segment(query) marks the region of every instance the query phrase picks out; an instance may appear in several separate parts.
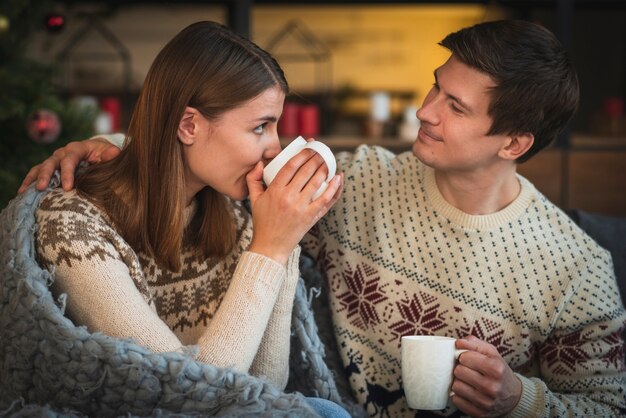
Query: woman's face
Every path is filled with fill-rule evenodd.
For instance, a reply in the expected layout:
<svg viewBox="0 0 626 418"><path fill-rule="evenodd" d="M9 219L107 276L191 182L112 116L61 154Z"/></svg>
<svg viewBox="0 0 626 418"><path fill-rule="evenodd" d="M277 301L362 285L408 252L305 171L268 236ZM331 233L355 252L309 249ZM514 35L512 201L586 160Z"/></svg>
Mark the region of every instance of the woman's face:
<svg viewBox="0 0 626 418"><path fill-rule="evenodd" d="M245 199L248 195L246 176L260 160L266 164L281 151L277 129L277 124L282 112L285 95L280 88L276 87L266 90L255 98L221 115L217 120L209 121L196 111L194 118L198 132L192 144L184 145L183 150L186 166L186 192L188 200L206 186L210 186L217 191L235 200Z"/></svg>

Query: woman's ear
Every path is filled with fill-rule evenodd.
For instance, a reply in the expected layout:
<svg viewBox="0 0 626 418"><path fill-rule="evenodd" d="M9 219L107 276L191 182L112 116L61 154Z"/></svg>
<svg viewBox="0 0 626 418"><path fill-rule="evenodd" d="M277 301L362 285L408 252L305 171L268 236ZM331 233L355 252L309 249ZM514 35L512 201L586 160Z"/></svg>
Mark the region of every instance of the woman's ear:
<svg viewBox="0 0 626 418"><path fill-rule="evenodd" d="M190 107L186 107L178 127L178 138L183 144L188 145L192 145L195 141L199 131L199 127L198 125L200 114L196 109Z"/></svg>
<svg viewBox="0 0 626 418"><path fill-rule="evenodd" d="M509 137L507 142L500 150L498 154L502 158L509 160L516 160L528 151L532 146L534 142L534 134L527 132L525 133L513 135Z"/></svg>

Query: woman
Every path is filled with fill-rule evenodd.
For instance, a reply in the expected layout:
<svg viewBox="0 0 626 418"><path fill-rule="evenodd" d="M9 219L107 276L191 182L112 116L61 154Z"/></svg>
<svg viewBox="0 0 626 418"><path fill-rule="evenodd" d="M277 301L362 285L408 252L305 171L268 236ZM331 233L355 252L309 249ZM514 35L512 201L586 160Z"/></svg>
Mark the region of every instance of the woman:
<svg viewBox="0 0 626 418"><path fill-rule="evenodd" d="M324 194L312 202L312 197L327 175L321 158L311 152L302 152L290 161L266 190L261 182L263 165L280 151L276 127L288 88L282 69L268 53L221 25L211 22L198 22L184 29L163 48L150 68L130 123L125 145L119 157L107 163L91 166L78 176L75 191L53 190L44 198L37 212L37 255L41 264L55 272L54 293L67 293L67 314L77 323L115 337L132 339L156 352L180 350L187 345L198 345L197 360L263 377L284 389L287 379L292 304L298 276L299 242L305 233L336 202L341 190L341 177L336 175ZM250 195L251 216L241 201Z"/></svg>

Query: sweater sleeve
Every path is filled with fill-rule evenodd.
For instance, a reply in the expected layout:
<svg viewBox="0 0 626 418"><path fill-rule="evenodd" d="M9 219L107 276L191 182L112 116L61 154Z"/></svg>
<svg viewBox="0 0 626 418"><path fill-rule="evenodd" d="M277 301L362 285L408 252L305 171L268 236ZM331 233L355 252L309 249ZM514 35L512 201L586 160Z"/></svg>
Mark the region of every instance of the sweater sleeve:
<svg viewBox="0 0 626 418"><path fill-rule="evenodd" d="M51 203L45 198L41 205L47 209L37 211L37 251L39 260L43 266L54 272L56 292L68 294L67 309L72 319L94 332L101 332L117 338L132 338L138 343L155 352L179 351L182 346L180 340L159 316L142 281L136 278L143 276L137 256L119 235L97 214L97 210L80 199L63 199ZM197 342L199 349L198 360L222 367L231 367L240 372L248 372L259 346L286 274L286 268L268 257L245 251L240 258L228 288L218 309Z"/></svg>
<svg viewBox="0 0 626 418"><path fill-rule="evenodd" d="M70 317L79 324L87 326L92 332L101 332L116 338L132 338L138 343L156 352L175 351L181 347L180 341L160 318L131 277L129 266L138 265L135 253L123 251L123 242L99 217L88 214L89 206L77 207L75 202L65 205L73 209L57 210L53 207L37 211L37 256L42 266L53 272L55 279L53 286L55 293L68 293L67 308ZM51 204L49 200L44 199L42 207Z"/></svg>
<svg viewBox="0 0 626 418"><path fill-rule="evenodd" d="M283 282L259 348L249 373L258 376L264 376L281 389L285 388L289 375L289 363L291 324L294 296L299 276L299 265L300 247L296 247L288 260L286 278Z"/></svg>
<svg viewBox="0 0 626 418"><path fill-rule="evenodd" d="M556 319L553 333L539 348L541 378L518 376L522 382L522 398L510 416L515 417L539 416L544 417L583 416L623 416L626 412L626 367L624 363L624 343L621 332L626 324L626 315L619 294L610 257L606 253L588 267L586 276L572 292L571 297L564 303L560 314Z"/></svg>
<svg viewBox="0 0 626 418"><path fill-rule="evenodd" d="M118 148L123 148L125 139L125 135L121 133L117 133L113 134L100 134L95 136L89 139L98 138L102 138L106 140L110 143Z"/></svg>
<svg viewBox="0 0 626 418"><path fill-rule="evenodd" d="M244 252L236 269L228 289L216 313L198 342L200 349L199 360L223 367L232 367L239 372L249 372L251 366L267 327L281 287L285 280L286 268L281 264L267 257L251 252Z"/></svg>

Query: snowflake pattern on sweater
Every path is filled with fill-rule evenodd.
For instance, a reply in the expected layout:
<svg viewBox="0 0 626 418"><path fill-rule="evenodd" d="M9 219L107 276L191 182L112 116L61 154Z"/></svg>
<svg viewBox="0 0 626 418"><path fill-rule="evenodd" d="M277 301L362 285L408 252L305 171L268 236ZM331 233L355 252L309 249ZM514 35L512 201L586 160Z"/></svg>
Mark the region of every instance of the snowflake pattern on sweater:
<svg viewBox="0 0 626 418"><path fill-rule="evenodd" d="M626 371L621 330L626 320L609 255L520 175L521 191L515 201L494 215L470 216L449 205L438 191L432 170L419 162L411 153L395 155L381 148L360 146L355 153L338 154L338 167L344 172L345 184L342 198L304 240L302 247L317 258L327 274L330 303L336 336L347 376L355 395L371 416L412 417L417 412L409 409L402 393L400 354L401 336L423 334L460 338L471 334L495 346L523 383L523 397L510 416L618 416L626 411ZM463 415L451 406L436 414L450 416Z"/></svg>

